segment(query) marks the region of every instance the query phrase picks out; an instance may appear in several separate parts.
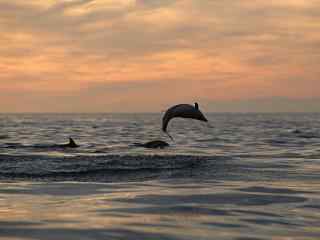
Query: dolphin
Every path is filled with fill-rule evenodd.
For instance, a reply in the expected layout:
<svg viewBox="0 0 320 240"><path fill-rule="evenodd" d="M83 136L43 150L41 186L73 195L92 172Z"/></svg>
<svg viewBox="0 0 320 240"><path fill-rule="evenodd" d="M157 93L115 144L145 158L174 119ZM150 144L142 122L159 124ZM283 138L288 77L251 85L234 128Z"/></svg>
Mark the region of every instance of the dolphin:
<svg viewBox="0 0 320 240"><path fill-rule="evenodd" d="M76 144L74 140L70 137L69 139L69 143L65 144L56 145L58 146L56 147L65 148L76 148L80 146Z"/></svg>
<svg viewBox="0 0 320 240"><path fill-rule="evenodd" d="M134 144L135 146L148 148L155 149L159 148L162 149L170 146L167 142L160 140L153 140L155 141L151 141L143 144L139 143Z"/></svg>
<svg viewBox="0 0 320 240"><path fill-rule="evenodd" d="M198 120L206 122L208 122L208 121L201 111L199 110L199 106L196 102L194 106L189 104L182 104L176 105L168 109L165 113L162 119L162 131L166 133L172 140L173 138L168 134L167 129L170 120L174 118L189 118Z"/></svg>

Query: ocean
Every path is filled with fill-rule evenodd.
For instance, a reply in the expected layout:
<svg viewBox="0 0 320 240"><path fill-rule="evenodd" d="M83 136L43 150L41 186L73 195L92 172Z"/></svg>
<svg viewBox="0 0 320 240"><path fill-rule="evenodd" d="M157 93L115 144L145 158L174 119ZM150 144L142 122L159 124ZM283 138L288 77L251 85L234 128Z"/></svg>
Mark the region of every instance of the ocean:
<svg viewBox="0 0 320 240"><path fill-rule="evenodd" d="M0 239L240 239L320 239L320 113L208 113L209 124L189 119L173 119L168 128L173 140L161 132L161 113L117 114L0 114ZM167 149L146 149L137 145L154 140L163 140L171 144ZM67 143L70 136L75 140L80 148L61 148L56 145Z"/></svg>

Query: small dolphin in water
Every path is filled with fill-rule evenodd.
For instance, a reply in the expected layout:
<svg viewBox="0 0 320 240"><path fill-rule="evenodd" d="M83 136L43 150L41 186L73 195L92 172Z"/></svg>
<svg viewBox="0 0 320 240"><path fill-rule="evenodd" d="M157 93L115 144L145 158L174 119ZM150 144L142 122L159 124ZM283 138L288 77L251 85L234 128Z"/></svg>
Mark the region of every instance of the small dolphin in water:
<svg viewBox="0 0 320 240"><path fill-rule="evenodd" d="M206 122L208 122L208 121L201 111L199 110L199 106L196 102L194 106L189 104L182 104L176 105L168 109L165 113L162 120L162 131L166 133L172 140L173 138L168 134L167 130L167 127L169 123L170 120L174 118L189 118L198 120Z"/></svg>
<svg viewBox="0 0 320 240"><path fill-rule="evenodd" d="M139 143L134 144L135 146L149 148L155 149L159 148L162 149L170 146L167 142L160 140L153 140L155 141L151 141L143 144Z"/></svg>
<svg viewBox="0 0 320 240"><path fill-rule="evenodd" d="M70 137L69 139L69 143L65 144L56 145L58 146L56 147L67 148L76 148L80 146L76 144L74 140Z"/></svg>
<svg viewBox="0 0 320 240"><path fill-rule="evenodd" d="M291 132L294 134L302 134L302 131L298 129L296 129Z"/></svg>

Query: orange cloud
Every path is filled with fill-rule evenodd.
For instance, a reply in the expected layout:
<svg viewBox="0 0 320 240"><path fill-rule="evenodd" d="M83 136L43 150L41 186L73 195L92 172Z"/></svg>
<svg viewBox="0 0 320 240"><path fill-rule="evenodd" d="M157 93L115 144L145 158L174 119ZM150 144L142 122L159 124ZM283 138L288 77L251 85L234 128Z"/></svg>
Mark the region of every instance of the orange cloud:
<svg viewBox="0 0 320 240"><path fill-rule="evenodd" d="M180 102L191 102L198 99L209 102L281 97L295 99L320 98L320 86L318 64L320 59L319 48L320 44L319 23L320 18L316 11L317 1L288 0L282 1L239 0L215 1L178 0L149 1L137 0L95 0L31 1L9 0L0 2L2 13L0 17L1 38L0 43L0 102L11 102L15 106L13 111L46 111L49 103L55 111L112 111L124 105L126 110L156 111L171 103ZM1 104L0 111L8 111L6 104ZM72 102L67 108L62 100ZM58 95L61 101L56 100Z"/></svg>

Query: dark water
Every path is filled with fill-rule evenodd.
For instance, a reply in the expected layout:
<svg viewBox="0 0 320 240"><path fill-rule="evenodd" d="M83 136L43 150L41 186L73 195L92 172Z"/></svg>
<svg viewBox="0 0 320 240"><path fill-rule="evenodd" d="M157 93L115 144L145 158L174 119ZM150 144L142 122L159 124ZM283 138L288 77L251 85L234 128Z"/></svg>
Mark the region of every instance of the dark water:
<svg viewBox="0 0 320 240"><path fill-rule="evenodd" d="M50 114L48 115L0 115L0 173L3 180L17 179L38 180L65 180L101 182L155 179L164 179L182 177L201 178L219 180L243 178L263 180L273 179L278 177L293 179L317 179L318 175L317 161L320 155L320 121L319 114L213 114L209 115L210 125L197 121L178 119L172 122L169 129L174 137L173 142L160 132L161 115L155 114L125 114L67 115ZM133 144L161 139L169 142L172 146L164 150L153 150L141 148ZM62 149L54 145L67 142L69 136L73 137L81 147L74 149Z"/></svg>
<svg viewBox="0 0 320 240"><path fill-rule="evenodd" d="M170 123L169 130L175 141L169 139L160 132L161 114L28 114L4 115L0 116L0 216L0 238L36 239L240 239L320 239L320 114L208 114L210 125L192 120L176 119ZM167 141L171 146L166 149L144 149L134 144L159 139ZM55 148L56 143L66 143L70 135L81 147L74 149Z"/></svg>

